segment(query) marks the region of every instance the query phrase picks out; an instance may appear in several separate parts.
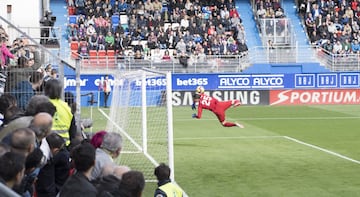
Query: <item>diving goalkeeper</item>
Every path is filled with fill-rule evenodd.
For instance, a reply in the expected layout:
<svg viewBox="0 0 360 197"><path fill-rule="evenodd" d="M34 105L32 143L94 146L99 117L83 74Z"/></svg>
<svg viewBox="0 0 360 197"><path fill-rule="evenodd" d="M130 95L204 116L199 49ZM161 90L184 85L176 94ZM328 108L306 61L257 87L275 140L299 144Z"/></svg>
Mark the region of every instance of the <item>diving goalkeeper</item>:
<svg viewBox="0 0 360 197"><path fill-rule="evenodd" d="M202 115L202 110L205 109L213 112L217 117L221 124L225 127L232 127L237 126L241 128L244 128L244 126L238 123L234 122L229 122L225 120L225 111L232 106L235 107L239 106L241 104L239 100L220 101L213 97L211 97L205 94L201 91L196 91L194 95L193 96L194 102L191 109L195 110L196 108L196 103L198 103L198 112L197 114L193 114L192 117L195 118L200 119Z"/></svg>

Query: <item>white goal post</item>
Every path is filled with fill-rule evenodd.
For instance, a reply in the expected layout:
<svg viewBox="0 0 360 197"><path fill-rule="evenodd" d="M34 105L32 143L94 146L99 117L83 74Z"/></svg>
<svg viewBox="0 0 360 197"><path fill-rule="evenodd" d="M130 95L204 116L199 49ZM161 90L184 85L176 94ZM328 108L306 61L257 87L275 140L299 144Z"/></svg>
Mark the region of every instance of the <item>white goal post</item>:
<svg viewBox="0 0 360 197"><path fill-rule="evenodd" d="M138 170L144 173L146 181L156 181L156 177L153 174L155 166L162 162L167 163L172 170L171 178L174 180L174 164L173 141L172 90L172 81L170 72L160 72L147 69L126 72L122 71L117 71L113 72L114 82L109 118L107 125L106 130L119 132L123 136L124 144L120 156L117 161L120 165L126 165L135 170Z"/></svg>

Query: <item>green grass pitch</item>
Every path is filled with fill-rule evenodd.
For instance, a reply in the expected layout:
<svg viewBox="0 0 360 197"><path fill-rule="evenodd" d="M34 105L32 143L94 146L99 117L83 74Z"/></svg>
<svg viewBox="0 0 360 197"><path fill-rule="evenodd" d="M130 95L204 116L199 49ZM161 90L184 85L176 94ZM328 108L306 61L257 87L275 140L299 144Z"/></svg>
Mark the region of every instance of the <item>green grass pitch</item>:
<svg viewBox="0 0 360 197"><path fill-rule="evenodd" d="M227 120L240 122L246 126L243 130L237 127L229 128L222 127L211 112L204 111L202 119L198 120L190 118L193 112L190 107L173 107L174 125L175 177L177 182L186 192L190 196L204 197L202 196L221 197L228 196L235 197L242 196L277 197L281 196L308 197L337 197L342 196L347 197L360 196L360 131L359 127L360 119L360 105L321 105L317 106L243 106L236 108L230 108L227 112ZM106 119L98 112L97 108L93 108L94 132L104 128ZM156 183L147 183L143 196L148 197L153 196L153 192L156 187ZM89 117L89 108L83 108L82 117Z"/></svg>

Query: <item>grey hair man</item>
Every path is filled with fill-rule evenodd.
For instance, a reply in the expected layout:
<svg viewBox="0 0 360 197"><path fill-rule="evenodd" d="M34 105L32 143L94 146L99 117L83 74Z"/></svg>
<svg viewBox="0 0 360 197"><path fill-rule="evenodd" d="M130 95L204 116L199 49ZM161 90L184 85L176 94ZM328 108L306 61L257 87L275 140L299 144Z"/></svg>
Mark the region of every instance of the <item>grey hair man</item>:
<svg viewBox="0 0 360 197"><path fill-rule="evenodd" d="M114 160L115 159L119 156L123 145L123 141L122 136L118 133L112 132L108 132L104 137L102 142L101 147L96 149L96 159L95 166L91 174L91 178L92 180L97 178L100 177L105 166L110 165L115 165Z"/></svg>

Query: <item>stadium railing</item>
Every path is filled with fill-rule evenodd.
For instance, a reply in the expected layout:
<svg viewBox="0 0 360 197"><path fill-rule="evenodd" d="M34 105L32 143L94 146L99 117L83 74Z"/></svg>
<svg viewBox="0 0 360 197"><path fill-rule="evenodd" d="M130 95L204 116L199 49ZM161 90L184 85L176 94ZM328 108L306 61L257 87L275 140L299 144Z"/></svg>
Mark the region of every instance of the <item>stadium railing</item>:
<svg viewBox="0 0 360 197"><path fill-rule="evenodd" d="M123 56L101 55L103 56L89 54L89 56L76 56L79 60L81 70L87 73L98 73L102 71L111 70L118 70L116 69L127 71L135 70L143 68L152 68L161 71L170 71L174 73L203 73L218 72L222 73L227 72L241 72L249 66L249 61L248 56L234 55L213 55L201 56L190 55L187 60L187 66L181 64L178 57L173 57L169 60L165 60L153 58L145 59L135 59L134 55Z"/></svg>

